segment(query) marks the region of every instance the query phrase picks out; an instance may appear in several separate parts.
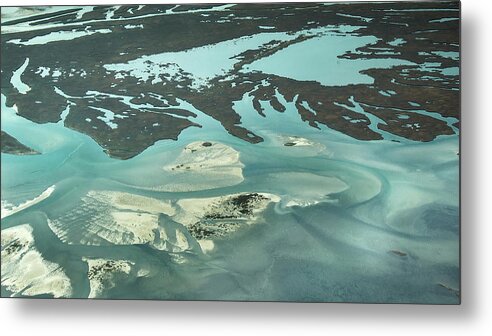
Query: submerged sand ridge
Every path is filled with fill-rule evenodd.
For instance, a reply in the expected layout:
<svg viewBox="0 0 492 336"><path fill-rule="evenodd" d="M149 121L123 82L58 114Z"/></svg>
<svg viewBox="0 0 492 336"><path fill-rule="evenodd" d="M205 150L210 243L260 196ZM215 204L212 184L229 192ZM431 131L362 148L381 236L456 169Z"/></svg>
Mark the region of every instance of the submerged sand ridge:
<svg viewBox="0 0 492 336"><path fill-rule="evenodd" d="M317 146L321 150L325 148L322 144L317 143L309 139L298 136L278 136L279 140L281 140L282 141L284 146L289 147L312 147Z"/></svg>
<svg viewBox="0 0 492 336"><path fill-rule="evenodd" d="M48 221L48 225L61 241L70 245L82 245L105 246L117 245L121 246L128 245L142 245L147 244L153 248L171 253L181 253L199 246L181 224L175 225L169 217L174 215L175 211L170 201L162 200L144 196L121 192L92 190L88 192L76 206L63 214ZM99 285L95 284L90 286L98 289ZM163 216L168 220L163 220ZM98 291L93 295L98 295Z"/></svg>
<svg viewBox="0 0 492 336"><path fill-rule="evenodd" d="M105 191L90 191L75 208L59 217L50 220L48 224L54 233L64 242L70 244L95 245L105 245L109 244L124 245L143 244L151 242L154 236L154 232L158 227L158 214L162 213L172 215L174 211L169 202L123 192Z"/></svg>

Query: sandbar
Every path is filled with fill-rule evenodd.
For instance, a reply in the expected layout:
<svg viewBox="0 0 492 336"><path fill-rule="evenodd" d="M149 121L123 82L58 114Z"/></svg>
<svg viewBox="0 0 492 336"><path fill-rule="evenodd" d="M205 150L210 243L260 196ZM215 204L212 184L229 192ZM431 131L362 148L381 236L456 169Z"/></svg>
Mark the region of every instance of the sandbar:
<svg viewBox="0 0 492 336"><path fill-rule="evenodd" d="M70 280L62 269L58 264L45 260L41 254L36 248L32 232L32 228L28 223L17 226L1 230L1 244L2 248L1 255L1 282L9 291L13 293L12 296L32 296L44 294L50 294L57 298L70 296L72 292Z"/></svg>

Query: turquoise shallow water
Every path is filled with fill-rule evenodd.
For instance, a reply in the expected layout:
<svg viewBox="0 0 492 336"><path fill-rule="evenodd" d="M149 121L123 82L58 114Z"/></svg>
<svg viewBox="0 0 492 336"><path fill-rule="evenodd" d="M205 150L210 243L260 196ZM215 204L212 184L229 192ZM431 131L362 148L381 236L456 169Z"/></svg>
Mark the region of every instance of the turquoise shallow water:
<svg viewBox="0 0 492 336"><path fill-rule="evenodd" d="M451 287L459 286L458 242L458 136L443 136L429 143L378 141L359 141L327 128L317 130L300 121L290 106L284 114L266 110L267 121L253 126L255 118L262 118L244 104L238 103L235 107L252 130L266 139L263 143L253 145L231 136L219 128L189 129L176 141L161 141L131 160L123 161L108 158L92 139L56 124L35 125L19 116L2 102L2 124L7 132L44 154L37 156L17 156L2 154L2 200L16 204L34 197L51 185L57 185L54 193L46 200L3 220L2 229L28 222L33 226L37 247L46 259L60 264L71 280L75 297L87 297L89 290L84 257L112 258L130 260L155 272L149 277L123 277L107 295L115 298L340 301L398 302L456 302L456 296L437 284L444 283ZM215 196L245 191L268 192L284 196L284 201L268 209L262 223L216 242L216 249L208 255L182 254L187 263L177 264L167 252L157 251L145 245L125 246L85 246L63 244L49 229L46 221L75 206L88 190L117 190L165 199ZM238 150L244 166L245 181L232 187L182 193L148 191L149 186L166 180L162 166L172 161L185 145L196 140L217 140ZM350 188L329 198L338 202L323 202L306 207L285 207L289 195L303 195L305 188L316 189L315 185L307 185L305 180L288 179L281 181L273 177L292 172L313 174L319 177L338 177ZM275 139L278 134L300 136L325 146L323 150L284 146ZM391 254L390 250L405 251L408 255L404 258Z"/></svg>

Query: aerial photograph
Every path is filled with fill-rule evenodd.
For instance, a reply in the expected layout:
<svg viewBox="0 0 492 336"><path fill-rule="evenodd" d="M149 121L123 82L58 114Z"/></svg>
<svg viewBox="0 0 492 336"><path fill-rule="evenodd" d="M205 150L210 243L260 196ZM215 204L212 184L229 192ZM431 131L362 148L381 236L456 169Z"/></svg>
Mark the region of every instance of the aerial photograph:
<svg viewBox="0 0 492 336"><path fill-rule="evenodd" d="M113 299L448 304L460 304L460 3L456 1L257 3L1 7L0 67L1 75L1 297Z"/></svg>

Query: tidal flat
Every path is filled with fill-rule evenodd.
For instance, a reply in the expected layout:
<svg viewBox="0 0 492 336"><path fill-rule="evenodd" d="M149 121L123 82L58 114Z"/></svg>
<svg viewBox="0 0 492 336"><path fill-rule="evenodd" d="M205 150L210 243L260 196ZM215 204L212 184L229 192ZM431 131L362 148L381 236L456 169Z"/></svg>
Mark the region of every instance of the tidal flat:
<svg viewBox="0 0 492 336"><path fill-rule="evenodd" d="M1 237L1 296L75 298L456 304L460 302L459 142L460 132L460 85L459 2L388 2L257 4L1 7Z"/></svg>

